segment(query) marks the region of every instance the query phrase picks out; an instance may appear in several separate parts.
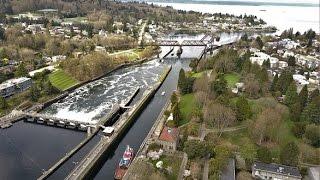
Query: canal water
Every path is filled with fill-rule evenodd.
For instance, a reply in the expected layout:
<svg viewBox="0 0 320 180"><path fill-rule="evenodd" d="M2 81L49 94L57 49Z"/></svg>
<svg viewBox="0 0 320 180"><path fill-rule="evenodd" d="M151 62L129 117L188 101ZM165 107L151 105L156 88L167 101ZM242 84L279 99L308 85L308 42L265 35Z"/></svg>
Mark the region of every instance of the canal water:
<svg viewBox="0 0 320 180"><path fill-rule="evenodd" d="M135 87L139 86L142 89L136 98L139 98L144 89L148 86L156 82L163 71L165 65L173 65L172 70L154 98L142 113L137 120L115 147L113 147L112 153L107 154L105 163L101 165L101 169L97 167L96 172L93 176L96 179L112 179L114 171L120 159L126 145L131 145L137 150L153 124L165 103L169 99L170 95L176 88L178 74L181 68L187 69L191 58L198 57L202 50L202 47L184 47L183 53L180 60L178 59L175 52L162 62L155 60L139 65L121 69L111 74L106 77L86 85L77 89L66 98L52 105L43 112L59 117L88 121L93 121L109 112L113 102L119 103L124 99L132 94ZM86 133L76 131L24 122L24 120L14 124L11 128L0 130L0 179L35 179L41 175L42 171L50 167L86 137ZM97 135L48 179L63 179L74 167L90 150L99 139L101 135ZM163 53L167 52L170 47L162 47ZM162 91L166 92L165 96L161 96Z"/></svg>

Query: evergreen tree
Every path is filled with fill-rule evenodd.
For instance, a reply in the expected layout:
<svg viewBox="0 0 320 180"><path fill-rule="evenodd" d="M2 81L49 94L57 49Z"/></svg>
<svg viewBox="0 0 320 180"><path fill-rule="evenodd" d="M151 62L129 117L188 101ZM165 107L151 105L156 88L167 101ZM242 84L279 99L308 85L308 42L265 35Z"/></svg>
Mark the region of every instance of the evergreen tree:
<svg viewBox="0 0 320 180"><path fill-rule="evenodd" d="M302 109L301 104L300 102L295 102L297 103L292 104L289 109L290 113L290 118L292 121L296 121L296 122L300 120L300 117Z"/></svg>
<svg viewBox="0 0 320 180"><path fill-rule="evenodd" d="M277 89L278 78L279 80L278 74L276 74L273 79L270 89L271 92L275 92L279 89Z"/></svg>
<svg viewBox="0 0 320 180"><path fill-rule="evenodd" d="M7 103L6 99L1 96L0 97L0 109L6 109L8 107L8 103Z"/></svg>
<svg viewBox="0 0 320 180"><path fill-rule="evenodd" d="M218 74L218 78L211 84L211 90L215 92L217 96L224 94L227 90L227 81L225 80L223 75L221 73L219 76Z"/></svg>
<svg viewBox="0 0 320 180"><path fill-rule="evenodd" d="M320 107L316 104L314 102L310 102L303 111L301 116L301 120L304 121L310 122L314 123L318 125L320 124Z"/></svg>
<svg viewBox="0 0 320 180"><path fill-rule="evenodd" d="M260 36L259 35L256 39L256 42L260 50L261 48L262 50L264 43L262 41Z"/></svg>
<svg viewBox="0 0 320 180"><path fill-rule="evenodd" d="M282 164L292 166L297 166L299 161L299 148L295 142L289 142L289 143L285 145L285 146L281 148L280 153L280 160Z"/></svg>
<svg viewBox="0 0 320 180"><path fill-rule="evenodd" d="M291 56L289 56L288 61L288 66L295 66L296 64L296 62L295 57Z"/></svg>
<svg viewBox="0 0 320 180"><path fill-rule="evenodd" d="M250 73L252 64L249 60L245 60L242 67L242 73L245 74Z"/></svg>
<svg viewBox="0 0 320 180"><path fill-rule="evenodd" d="M4 40L5 38L5 31L1 26L0 28L0 40Z"/></svg>
<svg viewBox="0 0 320 180"><path fill-rule="evenodd" d="M263 67L267 69L271 67L270 60L270 59L265 60L267 61L263 61L262 67Z"/></svg>
<svg viewBox="0 0 320 180"><path fill-rule="evenodd" d="M31 100L35 102L38 101L38 100L40 96L40 89L36 86L38 85L34 85L31 87L30 94Z"/></svg>
<svg viewBox="0 0 320 180"><path fill-rule="evenodd" d="M261 83L269 82L268 81L268 73L266 68L262 68L259 73L258 76L259 79Z"/></svg>
<svg viewBox="0 0 320 180"><path fill-rule="evenodd" d="M289 71L283 71L279 77L277 84L277 90L279 90L282 94L286 93L287 90L289 86L293 81L293 77L291 72Z"/></svg>
<svg viewBox="0 0 320 180"><path fill-rule="evenodd" d="M316 124L312 124L307 126L305 132L304 137L307 139L308 143L317 148L319 148L320 146L320 126L314 125Z"/></svg>
<svg viewBox="0 0 320 180"><path fill-rule="evenodd" d="M318 89L316 89L312 91L309 98L309 102L315 101L314 100L315 98L319 96L319 94L320 94Z"/></svg>
<svg viewBox="0 0 320 180"><path fill-rule="evenodd" d="M171 102L173 105L177 103L178 101L178 97L176 93L177 92L173 92L171 96Z"/></svg>
<svg viewBox="0 0 320 180"><path fill-rule="evenodd" d="M23 77L28 75L27 71L24 64L22 63L20 63L16 71L15 72L15 77Z"/></svg>
<svg viewBox="0 0 320 180"><path fill-rule="evenodd" d="M251 108L246 98L242 96L238 98L236 102L236 115L238 120L241 121L251 118L252 114Z"/></svg>
<svg viewBox="0 0 320 180"><path fill-rule="evenodd" d="M284 103L290 107L291 109L291 106L297 102L298 102L299 99L298 98L297 90L296 87L295 82L292 82L288 88L286 92L285 97Z"/></svg>
<svg viewBox="0 0 320 180"><path fill-rule="evenodd" d="M260 147L259 149L258 147L257 154L258 160L265 163L271 163L272 161L272 155L269 149L265 147Z"/></svg>
<svg viewBox="0 0 320 180"><path fill-rule="evenodd" d="M178 86L181 91L182 91L182 90L185 86L186 82L186 78L184 69L181 68L179 73Z"/></svg>
<svg viewBox="0 0 320 180"><path fill-rule="evenodd" d="M308 99L308 92L307 85L305 85L302 89L299 94L299 98L302 109L303 108L307 105Z"/></svg>
<svg viewBox="0 0 320 180"><path fill-rule="evenodd" d="M45 94L50 95L57 93L59 90L54 87L49 80L45 80L45 82L44 80L42 86L45 93Z"/></svg>
<svg viewBox="0 0 320 180"><path fill-rule="evenodd" d="M175 123L176 126L179 126L181 118L181 115L179 107L179 102L177 103L173 106L172 112L173 114L173 119Z"/></svg>

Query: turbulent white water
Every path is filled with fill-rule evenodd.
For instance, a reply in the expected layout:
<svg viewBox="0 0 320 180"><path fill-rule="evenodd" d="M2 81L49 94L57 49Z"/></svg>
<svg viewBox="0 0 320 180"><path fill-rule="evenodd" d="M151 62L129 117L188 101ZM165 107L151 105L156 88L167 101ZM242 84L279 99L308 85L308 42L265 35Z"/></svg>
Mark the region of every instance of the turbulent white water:
<svg viewBox="0 0 320 180"><path fill-rule="evenodd" d="M143 64L122 69L121 69L112 74L93 82L79 88L60 101L49 106L43 113L49 114L61 118L65 118L85 122L91 121L96 122L100 118L108 113L114 104L120 104L122 100L124 100L133 94L136 87L140 87L142 91L147 87L155 83L158 79L164 67L163 65L154 60Z"/></svg>

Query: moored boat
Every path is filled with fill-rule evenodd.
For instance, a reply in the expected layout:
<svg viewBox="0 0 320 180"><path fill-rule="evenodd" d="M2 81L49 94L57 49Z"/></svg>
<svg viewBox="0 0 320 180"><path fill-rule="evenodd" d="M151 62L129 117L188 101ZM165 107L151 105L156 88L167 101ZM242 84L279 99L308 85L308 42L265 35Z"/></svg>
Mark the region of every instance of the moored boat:
<svg viewBox="0 0 320 180"><path fill-rule="evenodd" d="M114 178L115 179L122 179L131 163L134 157L134 152L133 148L131 148L128 144L126 148L126 149L117 167L115 171Z"/></svg>

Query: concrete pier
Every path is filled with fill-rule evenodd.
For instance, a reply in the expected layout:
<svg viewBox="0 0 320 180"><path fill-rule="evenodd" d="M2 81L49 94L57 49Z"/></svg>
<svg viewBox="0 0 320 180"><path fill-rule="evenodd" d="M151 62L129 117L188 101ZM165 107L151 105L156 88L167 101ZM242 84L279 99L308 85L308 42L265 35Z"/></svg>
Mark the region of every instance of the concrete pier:
<svg viewBox="0 0 320 180"><path fill-rule="evenodd" d="M53 173L69 159L85 145L99 132L99 125L103 125L105 124L107 120L111 119L116 116L119 112L120 111L120 107L119 105L115 105L113 109L110 112L104 119L105 120L101 120L96 127L97 128L91 128L89 129L93 129L87 137L82 141L75 147L57 162L51 167L42 174L38 179L39 180L46 179Z"/></svg>
<svg viewBox="0 0 320 180"><path fill-rule="evenodd" d="M63 157L56 163L50 168L41 175L38 179L39 180L46 179L52 174L69 159L85 145L99 132L100 128L104 126L107 122L112 120L114 118L120 113L121 109L122 108L118 105L114 105L113 109L109 112L107 116L103 117L95 126L88 126L87 131L88 131L87 136L83 141L82 141L75 147ZM122 102L122 104L127 105L131 102L138 93L139 92L139 88L137 88L132 95Z"/></svg>

